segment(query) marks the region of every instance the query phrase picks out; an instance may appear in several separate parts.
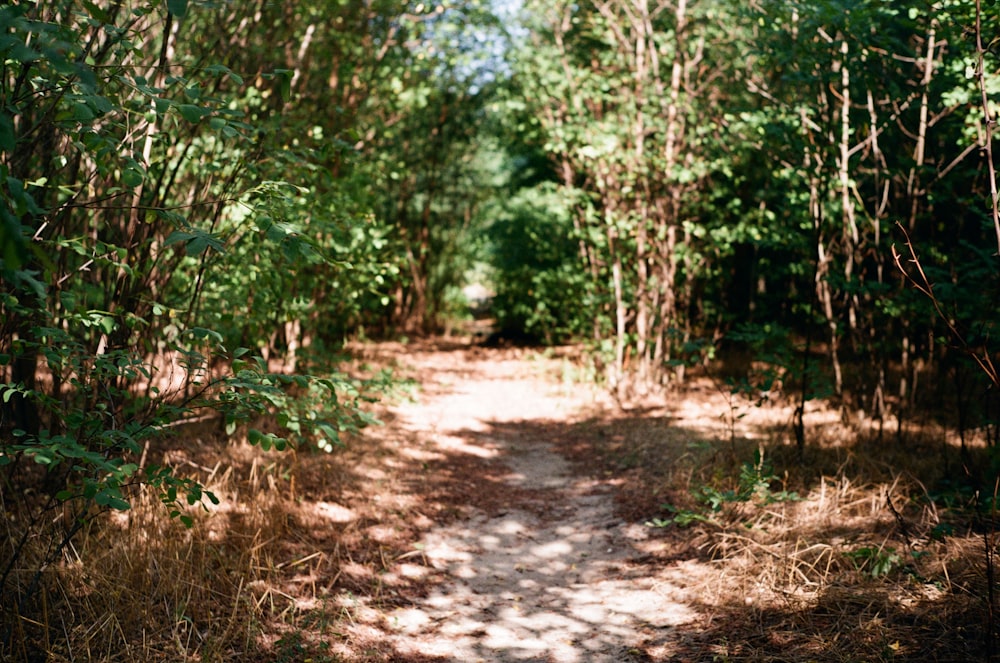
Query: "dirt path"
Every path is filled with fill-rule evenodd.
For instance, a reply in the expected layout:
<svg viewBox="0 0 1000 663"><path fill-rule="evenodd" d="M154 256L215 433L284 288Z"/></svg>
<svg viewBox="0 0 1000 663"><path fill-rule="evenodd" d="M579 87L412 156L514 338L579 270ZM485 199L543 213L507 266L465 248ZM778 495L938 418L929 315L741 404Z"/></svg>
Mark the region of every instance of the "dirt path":
<svg viewBox="0 0 1000 663"><path fill-rule="evenodd" d="M430 529L418 548L424 565L435 569L437 578L427 595L388 615L394 651L413 660L582 662L648 660L646 653L669 641L672 627L691 621L695 614L685 606L683 591L666 580L649 576L648 569L632 561L641 554L635 546L647 537L642 525L628 525L616 516L610 487L591 477L578 475L542 434L545 422L572 420L594 404L594 397L586 388L552 379L559 362L506 355L453 352L415 352L405 359L424 382L416 401L394 406L392 427L421 443L409 452L429 460L467 456L476 459L465 477L474 507L455 523Z"/></svg>

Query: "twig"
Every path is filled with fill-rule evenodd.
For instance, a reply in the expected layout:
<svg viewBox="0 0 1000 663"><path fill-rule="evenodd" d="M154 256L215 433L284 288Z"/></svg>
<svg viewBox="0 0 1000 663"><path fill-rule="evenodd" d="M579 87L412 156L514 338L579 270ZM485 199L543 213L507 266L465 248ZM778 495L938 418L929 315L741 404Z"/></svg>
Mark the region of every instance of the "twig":
<svg viewBox="0 0 1000 663"><path fill-rule="evenodd" d="M887 491L886 494L886 501L890 511L895 519L908 548L913 549L912 538L910 534L909 529L903 517L896 508L891 498L891 493Z"/></svg>
<svg viewBox="0 0 1000 663"><path fill-rule="evenodd" d="M964 334L959 330L953 317L946 314L934 291L933 287L925 273L908 234L900 222L896 222L897 228L903 233L906 246L910 256L908 261L914 265L919 278L915 278L903 265L901 255L896 249L895 245L892 246L893 259L897 267L904 276L918 291L927 296L939 318L944 321L952 335L964 352L974 359L995 386L1000 387L1000 374L993 362L988 350L984 348L981 354L971 347L966 340Z"/></svg>
<svg viewBox="0 0 1000 663"><path fill-rule="evenodd" d="M984 59L985 50L982 41L981 0L976 0L975 7L975 33L977 62L976 75L978 79L984 116L985 146L984 147L989 178L992 217L997 240L998 253L1000 253L1000 208L998 208L998 199L996 177L992 148L993 127L995 123L989 104L989 100L986 85Z"/></svg>

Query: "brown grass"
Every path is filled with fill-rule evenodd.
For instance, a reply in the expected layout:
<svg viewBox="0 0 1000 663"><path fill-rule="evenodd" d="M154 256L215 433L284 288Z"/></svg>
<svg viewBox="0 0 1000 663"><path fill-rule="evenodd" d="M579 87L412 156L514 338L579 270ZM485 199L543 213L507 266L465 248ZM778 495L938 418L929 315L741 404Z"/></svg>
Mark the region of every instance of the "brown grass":
<svg viewBox="0 0 1000 663"><path fill-rule="evenodd" d="M618 477L620 511L630 520L641 521L670 515L664 505L705 514L711 521L657 529L657 539L648 545L649 563L667 569L667 576L696 589L705 620L684 634L684 644L669 660L768 661L956 661L986 660L986 609L985 546L995 547L995 537L965 511L944 509L931 500L927 486L939 486L960 471L958 447L940 431L928 427L902 438L875 443L866 425L861 431L842 425L836 415L817 403L808 417L810 445L801 463L789 437L790 408L773 404L741 411L735 447L730 447L725 413L730 404L706 383L696 384L671 404L589 420L562 447L583 469L600 459L602 473ZM736 488L739 464L752 461L761 449L779 478L770 485L771 492L796 492L796 501L727 503L715 514L693 497L705 486L717 489ZM985 463L985 449L979 448L976 461ZM944 524L953 534L941 538Z"/></svg>
<svg viewBox="0 0 1000 663"><path fill-rule="evenodd" d="M582 422L547 425L542 431L580 470L615 485L620 516L637 523L669 515L662 504L707 516L707 522L653 529L639 559L650 571L691 589L701 621L679 630L673 650L646 649L647 660L732 661L969 661L985 658L985 550L994 544L992 529L927 498L960 468L956 449L941 431L926 429L878 443L867 427L848 427L821 405L809 406L810 446L802 463L788 439L790 409L781 405L743 406L737 423L726 417L732 406L710 383L695 382L687 392L623 412L604 410ZM416 542L433 525L463 516L473 505L488 512L502 486L492 484L489 458L433 457L393 425L390 411L382 410L388 426L372 430L332 454L307 452L264 453L240 440L228 440L209 425L182 430L157 451L160 459L203 483L223 500L219 507L190 509L197 522L191 530L170 519L153 494L139 492L129 513L104 515L87 526L44 578L43 590L20 616L6 596L4 612L11 639L2 654L9 661L401 661L381 643L386 613L426 593L435 581ZM708 512L694 496L705 486L720 491L737 487L740 466L761 448L777 476L769 490L797 492L797 501L727 503L717 512ZM368 350L365 362L390 364L406 349ZM7 537L12 541L24 514L7 513ZM562 385L571 390L573 378L563 361ZM886 562L884 574L873 572L879 559ZM20 577L23 588L32 571L27 566Z"/></svg>

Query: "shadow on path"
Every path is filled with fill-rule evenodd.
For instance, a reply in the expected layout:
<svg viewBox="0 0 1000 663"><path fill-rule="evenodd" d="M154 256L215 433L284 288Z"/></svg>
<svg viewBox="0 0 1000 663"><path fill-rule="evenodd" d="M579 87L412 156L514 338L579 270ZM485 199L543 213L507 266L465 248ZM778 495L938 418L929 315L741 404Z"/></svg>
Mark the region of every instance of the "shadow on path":
<svg viewBox="0 0 1000 663"><path fill-rule="evenodd" d="M445 481L466 482L474 506L471 516L427 532L420 546L425 563L436 570L440 581L425 597L388 615L399 660L436 659L458 661L540 661L571 662L648 660L646 648L667 641L672 627L691 621L696 616L685 604L683 591L632 563L641 554L633 545L648 536L643 526L629 525L616 516L611 488L591 478L580 477L542 434L550 428L541 423L565 415L572 404L550 385L546 388L498 365L491 376L464 380L453 389L435 389L418 403L396 409L400 424L425 438L428 472ZM459 459L463 454L487 461L465 465Z"/></svg>

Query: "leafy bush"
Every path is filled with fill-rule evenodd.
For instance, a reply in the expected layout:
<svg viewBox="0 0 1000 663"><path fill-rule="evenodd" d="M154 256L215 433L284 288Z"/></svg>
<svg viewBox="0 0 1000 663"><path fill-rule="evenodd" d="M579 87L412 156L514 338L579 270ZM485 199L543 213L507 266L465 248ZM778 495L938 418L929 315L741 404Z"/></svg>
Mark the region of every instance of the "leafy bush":
<svg viewBox="0 0 1000 663"><path fill-rule="evenodd" d="M853 561L857 570L873 578L879 578L888 575L901 564L902 558L894 547L873 547L869 546L846 552L845 555Z"/></svg>
<svg viewBox="0 0 1000 663"><path fill-rule="evenodd" d="M557 187L543 184L520 192L506 203L493 222L490 233L495 271L495 295L492 304L499 328L506 331L518 331L550 344L584 336L592 329L599 308L592 283L580 259L568 201L573 197Z"/></svg>
<svg viewBox="0 0 1000 663"><path fill-rule="evenodd" d="M299 179L295 186L274 177L289 162L277 145L289 138L274 130L290 84L287 70L262 71L252 86L228 67L211 61L220 54L215 13L250 11L229 5L152 0L102 8L97 2L21 3L0 7L3 96L0 101L0 493L11 544L0 553L0 593L4 598L0 639L5 646L39 590L43 571L61 558L76 536L102 513L127 510L140 491L154 491L170 516L191 525L187 507L219 501L207 488L149 460L161 440L193 417L220 418L229 433L272 417L279 430L249 430L250 441L268 449L311 443L330 451L344 433L374 421L361 409L384 378L360 384L335 371L281 375L256 353L275 354L274 325L305 321L314 335L325 325L323 316L309 317L310 301L330 294L317 284L336 284L335 273L354 291L392 270L374 246L381 233L359 203L327 218L310 207L314 192L330 182L323 168L311 162L285 174ZM320 312L340 322L354 312L332 304ZM326 186L323 199L326 212L338 201ZM282 349L306 339L301 327Z"/></svg>

